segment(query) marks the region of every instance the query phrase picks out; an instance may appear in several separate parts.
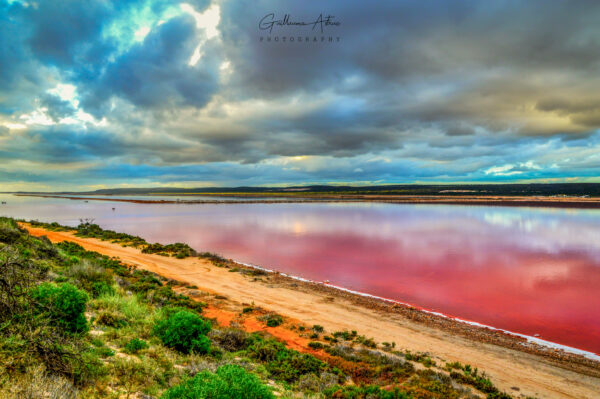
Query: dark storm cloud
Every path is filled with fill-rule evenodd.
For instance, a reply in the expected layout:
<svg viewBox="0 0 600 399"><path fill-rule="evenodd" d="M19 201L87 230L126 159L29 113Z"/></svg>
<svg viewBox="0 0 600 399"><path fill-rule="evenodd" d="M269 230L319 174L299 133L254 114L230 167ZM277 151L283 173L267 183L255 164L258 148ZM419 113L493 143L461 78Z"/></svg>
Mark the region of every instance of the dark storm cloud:
<svg viewBox="0 0 600 399"><path fill-rule="evenodd" d="M92 56L104 24L113 12L111 3L104 1L89 1L83 2L75 0L62 0L58 2L50 1L37 2L22 9L23 17L32 28L32 32L28 40L31 49L40 60L64 67L70 67L75 62L95 62L99 61L97 57Z"/></svg>
<svg viewBox="0 0 600 399"><path fill-rule="evenodd" d="M8 4L0 1L0 114L9 115L29 106L32 97L43 83L43 68L32 54L25 42L25 38L29 35L31 28L23 23L19 17L22 7L19 3Z"/></svg>
<svg viewBox="0 0 600 399"><path fill-rule="evenodd" d="M416 124L427 122L450 123L442 129L457 133L451 126L463 124L462 133L479 125L492 131L513 128L524 134L556 134L566 132L590 132L599 126L596 115L577 115L563 125L547 125L539 121L545 117L526 110L542 98L587 80L588 86L579 88L573 95L596 92L600 87L596 72L600 61L600 34L595 22L600 18L600 5L588 2L559 2L535 1L524 3L509 2L382 1L374 5L346 1L319 3L278 2L276 6L267 0L256 2L225 2L221 26L228 56L236 69L244 72L235 76L240 95L280 96L300 91L316 93L332 88L341 94L369 100L376 98L388 107L393 115ZM341 35L343 45L315 46L290 43L266 44L258 40L260 34L256 23L264 13L274 10L279 17L288 12L295 20L309 20L322 13L331 13L342 22L341 28L330 28L325 34ZM309 28L275 27L277 34L312 32ZM418 94L439 90L439 94L428 98Z"/></svg>
<svg viewBox="0 0 600 399"><path fill-rule="evenodd" d="M33 160L50 164L87 163L95 166L66 173L76 182L108 177L175 182L213 180L250 184L339 180L382 181L569 177L574 170L586 177L597 165L597 157L587 149L597 149L600 123L600 27L600 3L585 1L412 1L384 0L373 3L354 1L301 2L288 0L213 0L221 11L217 37L210 38L189 14L178 12L180 4L167 0L89 1L0 3L0 160L11 162ZM268 13L302 22L330 15L342 25L320 29L275 26L270 36L340 37L340 43L260 42L268 33L258 29L258 21ZM51 89L60 83L75 86L77 101L66 99ZM189 2L197 13L208 9L208 0ZM151 31L144 37L134 42L135 31L143 25ZM155 19L140 25L134 19L147 17L149 12ZM199 45L200 55L196 63L189 61Z"/></svg>
<svg viewBox="0 0 600 399"><path fill-rule="evenodd" d="M69 101L63 100L58 96L49 94L44 94L40 99L40 105L47 109L47 114L56 122L63 118L71 116L76 112L76 108Z"/></svg>
<svg viewBox="0 0 600 399"><path fill-rule="evenodd" d="M292 90L331 78L343 79L350 73L364 73L381 78L388 82L421 76L431 78L438 74L467 72L485 67L561 69L594 72L600 57L597 48L598 32L594 25L600 15L600 5L589 2L531 1L524 3L509 1L482 2L478 1L460 1L449 3L445 1L380 1L374 6L363 2L331 1L324 3L300 3L293 1L246 1L224 1L221 27L233 61L248 70L241 78L249 85L261 90L281 91ZM288 43L266 46L256 39L261 35L256 23L264 14L272 11L280 18L285 13L290 14L294 20L313 20L321 13L334 15L342 24L339 28L327 28L324 35L341 36L344 44L340 46L314 46ZM273 34L284 35L291 33L310 36L316 33L309 28L276 27Z"/></svg>
<svg viewBox="0 0 600 399"><path fill-rule="evenodd" d="M133 47L108 66L98 80L86 87L83 105L88 106L100 105L112 96L119 96L140 107L157 107L162 108L191 105L197 107L201 107L206 104L217 87L217 65L214 58L204 57L203 62L193 66L187 64L199 40L192 16L182 16L171 20L161 25L146 37L143 42Z"/></svg>

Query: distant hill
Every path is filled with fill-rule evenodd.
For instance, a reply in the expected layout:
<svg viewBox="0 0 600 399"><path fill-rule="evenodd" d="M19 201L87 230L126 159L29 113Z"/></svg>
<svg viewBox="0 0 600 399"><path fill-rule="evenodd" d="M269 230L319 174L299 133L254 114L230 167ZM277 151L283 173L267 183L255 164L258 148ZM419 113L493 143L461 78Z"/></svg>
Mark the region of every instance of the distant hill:
<svg viewBox="0 0 600 399"><path fill-rule="evenodd" d="M600 197L600 183L563 183L541 184L535 184L459 184L437 185L425 185L407 184L403 185L347 186L318 185L286 187L213 187L191 188L162 187L154 188L123 188L105 189L83 192L56 192L52 194L105 195L182 195L228 193L237 194L261 194L259 193L298 196L314 193L349 194L406 195L474 195L493 196L497 195L516 196L549 196L556 195Z"/></svg>

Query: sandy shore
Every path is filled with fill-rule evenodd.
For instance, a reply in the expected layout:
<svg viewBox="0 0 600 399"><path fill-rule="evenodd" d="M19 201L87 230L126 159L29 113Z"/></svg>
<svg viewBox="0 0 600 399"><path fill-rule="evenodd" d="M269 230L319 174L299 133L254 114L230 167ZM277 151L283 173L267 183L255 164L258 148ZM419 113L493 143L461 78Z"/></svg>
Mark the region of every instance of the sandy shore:
<svg viewBox="0 0 600 399"><path fill-rule="evenodd" d="M264 203L288 203L327 202L333 203L346 202L370 202L408 204L440 204L473 205L513 206L530 207L571 208L592 209L600 209L600 198L564 197L522 196L441 196L387 195L333 195L279 196L275 199L234 199L238 197L245 197L245 195L225 195L233 198L229 200L181 200L177 199L169 200L155 200L150 196L146 199L126 199L108 196L96 197L89 196L87 197L38 194L13 194L19 196L30 196L46 198L62 198L74 200L128 202L142 204L241 204Z"/></svg>
<svg viewBox="0 0 600 399"><path fill-rule="evenodd" d="M355 330L380 342L395 342L399 348L420 352L430 352L435 361L457 361L470 364L486 372L498 387L518 397L522 395L540 398L600 398L600 364L591 360L554 351L542 351L534 346L526 346L513 337L426 314L410 308L391 305L341 292L321 285L301 282L273 274L259 281L240 273L231 273L229 269L216 267L210 261L197 258L178 259L150 254L143 254L137 249L94 239L76 237L70 232L56 232L26 226L32 235L39 236L44 235L54 242L69 240L82 245L85 249L120 258L124 262L156 273L168 278L186 282L197 286L199 290L220 294L237 303L253 303L258 306L301 321L309 325L322 324L328 331Z"/></svg>

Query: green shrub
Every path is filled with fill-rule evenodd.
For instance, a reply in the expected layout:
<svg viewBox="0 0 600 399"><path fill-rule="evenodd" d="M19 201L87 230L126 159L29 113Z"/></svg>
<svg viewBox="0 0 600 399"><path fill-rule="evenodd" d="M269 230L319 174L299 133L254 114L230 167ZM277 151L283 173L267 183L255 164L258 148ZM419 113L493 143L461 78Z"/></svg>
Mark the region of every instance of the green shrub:
<svg viewBox="0 0 600 399"><path fill-rule="evenodd" d="M336 338L340 338L346 341L350 341L354 339L357 335L356 331L354 331L350 332L346 330L344 331L338 331L333 333L332 335Z"/></svg>
<svg viewBox="0 0 600 399"><path fill-rule="evenodd" d="M104 295L112 295L116 292L115 291L112 285L110 285L103 281L97 281L92 284L91 291L92 294L95 298Z"/></svg>
<svg viewBox="0 0 600 399"><path fill-rule="evenodd" d="M278 352L276 359L266 365L267 370L276 378L290 383L297 382L301 376L312 373L318 374L326 368L326 364L309 354L303 354L296 351L287 350Z"/></svg>
<svg viewBox="0 0 600 399"><path fill-rule="evenodd" d="M226 365L219 368L215 374L206 371L196 374L193 378L188 380L181 384L170 389L163 394L162 399L235 399L239 398L252 399L273 399L274 396L269 388L260 382L258 377L248 372L241 367L236 365Z"/></svg>
<svg viewBox="0 0 600 399"><path fill-rule="evenodd" d="M316 349L321 349L325 346L320 342L316 341L312 341L307 345L311 348Z"/></svg>
<svg viewBox="0 0 600 399"><path fill-rule="evenodd" d="M181 310L156 323L154 330L154 334L158 336L165 345L184 353L194 352L201 353L207 353L210 348L210 341L205 335L211 328L210 323L194 313L185 310Z"/></svg>
<svg viewBox="0 0 600 399"><path fill-rule="evenodd" d="M242 350L247 348L249 344L248 334L244 331L240 329L228 328L230 329L216 330L211 331L211 339L217 343L223 348L228 351L234 352L237 351Z"/></svg>
<svg viewBox="0 0 600 399"><path fill-rule="evenodd" d="M138 338L133 338L126 344L124 348L126 353L134 354L141 350L146 349L149 347L146 341L142 340Z"/></svg>
<svg viewBox="0 0 600 399"><path fill-rule="evenodd" d="M265 321L268 327L276 327L282 324L283 323L283 319L280 315L272 313L264 316L260 318L260 320Z"/></svg>
<svg viewBox="0 0 600 399"><path fill-rule="evenodd" d="M118 313L114 311L104 311L99 314L95 320L95 323L101 325L109 327L117 328L121 328L127 325L127 320L123 316Z"/></svg>
<svg viewBox="0 0 600 399"><path fill-rule="evenodd" d="M77 286L92 294L95 297L105 292L100 291L109 290L113 282L113 277L105 268L98 264L87 259L82 259L82 260L74 264L66 271L66 275L72 278Z"/></svg>
<svg viewBox="0 0 600 399"><path fill-rule="evenodd" d="M407 399L412 397L396 388L390 391L384 390L375 385L357 386L341 386L337 385L327 389L324 392L325 398L361 399L365 398L372 399Z"/></svg>
<svg viewBox="0 0 600 399"><path fill-rule="evenodd" d="M314 329L312 330L318 333L322 333L324 331L324 327L320 325L314 325L312 329Z"/></svg>
<svg viewBox="0 0 600 399"><path fill-rule="evenodd" d="M287 348L281 343L272 339L264 339L257 336L252 336L251 339L255 341L248 347L248 352L251 357L265 363L266 369L277 379L292 383L298 381L301 376L310 373L319 374L327 368L327 365L318 359L311 355L302 353Z"/></svg>
<svg viewBox="0 0 600 399"><path fill-rule="evenodd" d="M172 255L180 259L196 255L196 251L195 251L190 247L186 244L182 243L177 243L164 245L159 243L155 243L153 244L147 244L142 250L143 253L152 253L164 256Z"/></svg>
<svg viewBox="0 0 600 399"><path fill-rule="evenodd" d="M94 349L94 353L95 353L100 357L104 358L107 357L111 357L115 355L115 353L111 348L104 346L100 346L102 347L97 347Z"/></svg>
<svg viewBox="0 0 600 399"><path fill-rule="evenodd" d="M84 314L88 297L85 292L68 283L57 284L51 283L42 283L31 292L32 299L37 303L37 308L40 313L47 314L52 322L60 326L70 333L83 333L88 331L88 324Z"/></svg>
<svg viewBox="0 0 600 399"><path fill-rule="evenodd" d="M21 237L21 233L16 226L12 226L14 225L9 223L4 223L0 228L0 242L8 244L12 244L18 241Z"/></svg>
<svg viewBox="0 0 600 399"><path fill-rule="evenodd" d="M456 381L466 385L471 385L480 391L486 393L488 398L493 399L511 399L510 395L500 391L498 389L484 373L479 374L477 367L473 369L470 365L466 365L462 368L463 374L453 371L450 372L450 377Z"/></svg>
<svg viewBox="0 0 600 399"><path fill-rule="evenodd" d="M357 336L356 341L357 342L364 345L365 346L373 349L377 347L377 345L375 341L371 338L366 338L365 336L361 335L359 336ZM406 360L412 360L410 359L406 358L408 359Z"/></svg>
<svg viewBox="0 0 600 399"><path fill-rule="evenodd" d="M90 383L98 378L107 374L108 370L105 364L99 359L99 355L94 350L82 351L79 361L73 363L73 369L70 373L74 382L78 385L84 385Z"/></svg>

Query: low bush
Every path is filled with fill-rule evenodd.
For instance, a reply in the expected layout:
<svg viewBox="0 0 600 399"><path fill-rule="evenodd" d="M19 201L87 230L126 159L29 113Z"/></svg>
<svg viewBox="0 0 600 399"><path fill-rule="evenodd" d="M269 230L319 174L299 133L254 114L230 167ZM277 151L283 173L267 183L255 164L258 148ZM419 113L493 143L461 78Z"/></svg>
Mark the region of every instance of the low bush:
<svg viewBox="0 0 600 399"><path fill-rule="evenodd" d="M72 278L77 286L92 294L94 298L106 292L111 291L113 281L113 277L106 269L99 265L93 263L87 259L83 259L78 263L73 265L67 269L66 275Z"/></svg>
<svg viewBox="0 0 600 399"><path fill-rule="evenodd" d="M346 341L350 341L357 337L357 333L354 329L352 332L346 330L342 331L338 331L333 333L332 335L336 338L340 338Z"/></svg>
<svg viewBox="0 0 600 399"><path fill-rule="evenodd" d="M221 367L214 373L204 371L197 374L192 378L175 387L171 388L162 395L161 399L231 399L235 398L256 399L274 399L274 396L269 388L262 383L256 376L248 372L241 367L236 365L226 365Z"/></svg>
<svg viewBox="0 0 600 399"><path fill-rule="evenodd" d="M68 283L57 284L51 283L42 283L32 291L31 295L37 306L38 312L48 316L50 320L71 333L85 333L88 329L88 324L84 314L88 298L87 294Z"/></svg>
<svg viewBox="0 0 600 399"><path fill-rule="evenodd" d="M305 354L287 348L281 343L272 339L264 339L255 335L249 339L253 342L248 348L248 352L251 357L265 363L266 368L276 379L285 381L290 383L297 382L301 376L312 373L317 375L329 368L326 364L313 356L309 354Z"/></svg>
<svg viewBox="0 0 600 399"><path fill-rule="evenodd" d="M226 267L228 263L228 260L216 254L208 252L203 252L199 254L198 253L198 257L206 259L212 262L215 266L220 267Z"/></svg>
<svg viewBox="0 0 600 399"><path fill-rule="evenodd" d="M121 315L117 312L113 311L103 311L96 317L95 322L96 324L106 326L106 327L121 328L127 325L127 319Z"/></svg>
<svg viewBox="0 0 600 399"><path fill-rule="evenodd" d="M466 385L470 385L482 392L486 393L490 399L510 399L511 396L498 390L491 381L484 373L479 374L477 367L473 369L470 365L466 365L462 368L463 374L453 371L450 373L450 377L454 380Z"/></svg>
<svg viewBox="0 0 600 399"><path fill-rule="evenodd" d="M125 352L132 354L134 354L140 351L141 350L146 349L149 347L146 341L142 340L138 338L133 338L126 344L124 348Z"/></svg>
<svg viewBox="0 0 600 399"><path fill-rule="evenodd" d="M275 327L279 326L283 323L283 319L280 315L273 313L260 317L260 320L265 321L267 326L270 327Z"/></svg>
<svg viewBox="0 0 600 399"><path fill-rule="evenodd" d="M21 234L18 229L9 227L2 227L4 228L0 228L0 242L8 244L16 243L14 242L18 241L21 236Z"/></svg>
<svg viewBox="0 0 600 399"><path fill-rule="evenodd" d="M164 245L159 243L152 244L148 244L142 251L144 253L156 254L169 256L170 255L174 256L180 259L188 257L197 255L196 251L194 250L186 244L182 243L177 243Z"/></svg>
<svg viewBox="0 0 600 399"><path fill-rule="evenodd" d="M407 393L400 391L397 387L389 391L381 389L379 386L371 385L365 386L336 386L329 388L324 391L324 395L326 398L347 399L407 399L412 398L412 394L410 397Z"/></svg>
<svg viewBox="0 0 600 399"><path fill-rule="evenodd" d="M377 346L376 342L371 338L367 338L364 336L361 335L356 337L356 342L360 343L367 347L375 349Z"/></svg>
<svg viewBox="0 0 600 399"><path fill-rule="evenodd" d="M12 380L10 385L0 388L0 398L7 399L21 399L25 398L30 399L44 398L61 399L76 399L78 395L76 390L71 381L62 376L48 373L42 365L38 365L33 368L28 370L20 376Z"/></svg>
<svg viewBox="0 0 600 399"><path fill-rule="evenodd" d="M248 347L248 335L245 331L238 329L228 328L230 329L218 330L213 330L209 336L224 349L233 352L245 349Z"/></svg>
<svg viewBox="0 0 600 399"><path fill-rule="evenodd" d="M312 341L307 345L311 348L316 349L321 349L325 346L320 342L316 341Z"/></svg>
<svg viewBox="0 0 600 399"><path fill-rule="evenodd" d="M98 356L102 358L111 357L115 355L115 352L110 348L105 346L101 346L93 349L94 353L98 355Z"/></svg>
<svg viewBox="0 0 600 399"><path fill-rule="evenodd" d="M77 232L76 235L82 237L91 237L103 240L122 243L123 244L137 247L148 244L141 237L133 236L123 233L118 233L114 231L102 229L99 225L87 222L83 222L76 227Z"/></svg>
<svg viewBox="0 0 600 399"><path fill-rule="evenodd" d="M338 385L339 381L339 377L335 374L327 372L324 372L319 376L311 373L303 376L299 379L298 385L298 389L305 391L318 393L323 391L334 386Z"/></svg>
<svg viewBox="0 0 600 399"><path fill-rule="evenodd" d="M92 294L94 298L104 295L112 295L116 292L113 286L103 281L97 281L92 284L91 291Z"/></svg>
<svg viewBox="0 0 600 399"><path fill-rule="evenodd" d="M332 336L324 336L323 339L332 343L337 343L339 342L338 339Z"/></svg>
<svg viewBox="0 0 600 399"><path fill-rule="evenodd" d="M382 342L383 349L387 351L390 351L396 347L396 346L395 342Z"/></svg>
<svg viewBox="0 0 600 399"><path fill-rule="evenodd" d="M194 352L199 353L207 353L210 348L210 341L205 334L209 332L211 327L210 323L194 313L185 310L181 310L157 322L154 328L154 334L158 336L165 345L184 353Z"/></svg>

